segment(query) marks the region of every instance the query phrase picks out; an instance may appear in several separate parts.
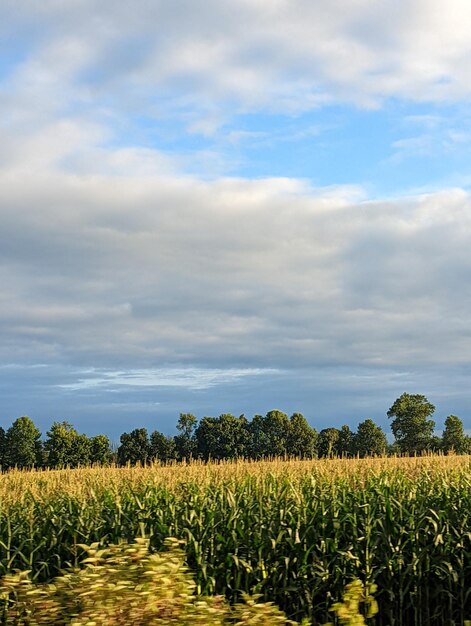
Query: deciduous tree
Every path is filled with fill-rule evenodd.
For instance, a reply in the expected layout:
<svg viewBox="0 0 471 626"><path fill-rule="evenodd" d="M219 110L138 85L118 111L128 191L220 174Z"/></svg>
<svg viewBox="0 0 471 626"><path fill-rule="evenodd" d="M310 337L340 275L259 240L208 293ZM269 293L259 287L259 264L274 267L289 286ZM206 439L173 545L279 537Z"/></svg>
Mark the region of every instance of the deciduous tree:
<svg viewBox="0 0 471 626"><path fill-rule="evenodd" d="M248 452L248 444L250 436L248 422L244 415L237 417L231 414L225 413L216 418L210 417L203 417L200 422L195 432L197 444L198 452L205 459L211 458L218 459L233 459L246 456Z"/></svg>
<svg viewBox="0 0 471 626"><path fill-rule="evenodd" d="M338 440L335 447L335 452L337 456L344 457L350 457L353 453L353 448L354 434L348 425L343 425L339 431Z"/></svg>
<svg viewBox="0 0 471 626"><path fill-rule="evenodd" d="M86 465L90 463L91 444L89 438L83 434L79 434L75 428L66 420L61 422L54 422L47 434L46 440L44 444L44 448L46 455L46 461L48 466L57 468L62 467L77 467L81 465Z"/></svg>
<svg viewBox="0 0 471 626"><path fill-rule="evenodd" d="M111 446L109 438L106 435L100 434L95 436L90 439L90 460L92 464L106 465L110 463L112 454L111 450Z"/></svg>
<svg viewBox="0 0 471 626"><path fill-rule="evenodd" d="M314 458L317 454L317 431L311 427L305 417L300 413L293 413L289 420L289 428L287 440L287 452L290 456L294 456L302 458Z"/></svg>
<svg viewBox="0 0 471 626"><path fill-rule="evenodd" d="M12 426L8 429L5 439L5 467L30 468L39 464L42 457L41 433L30 418L26 416L22 416L13 422Z"/></svg>
<svg viewBox="0 0 471 626"><path fill-rule="evenodd" d="M337 455L337 446L339 438L340 431L336 428L327 428L319 431L318 442L318 453L319 457L325 457L329 458Z"/></svg>
<svg viewBox="0 0 471 626"><path fill-rule="evenodd" d="M385 454L387 447L387 441L386 436L382 429L371 419L367 419L358 425L357 431L354 438L354 447L355 453L361 457L374 456L381 456Z"/></svg>
<svg viewBox="0 0 471 626"><path fill-rule="evenodd" d="M175 442L178 458L188 460L196 456L197 447L195 433L197 425L197 418L193 415L189 413L181 413L177 425L177 429L179 433L175 438Z"/></svg>
<svg viewBox="0 0 471 626"><path fill-rule="evenodd" d="M118 449L118 462L122 465L129 463L133 465L139 463L143 465L146 463L150 456L150 445L147 431L144 427L143 428L135 429L129 433L123 433L120 438L120 445Z"/></svg>
<svg viewBox="0 0 471 626"><path fill-rule="evenodd" d="M463 424L460 418L454 415L449 415L445 421L445 428L442 437L442 448L446 453L453 452L459 454L468 453L468 439L464 432Z"/></svg>
<svg viewBox="0 0 471 626"><path fill-rule="evenodd" d="M254 458L260 458L268 456L283 456L288 453L288 440L290 428L290 421L286 413L277 410L273 410L268 412L265 416L256 415L250 424L251 442L251 456Z"/></svg>
<svg viewBox="0 0 471 626"><path fill-rule="evenodd" d="M168 436L158 431L152 431L150 439L150 455L152 460L167 462L176 459L176 453L175 438L172 436Z"/></svg>
<svg viewBox="0 0 471 626"><path fill-rule="evenodd" d="M403 393L394 403L387 413L388 417L394 418L391 424L392 431L399 446L401 451L409 454L420 453L430 448L435 422L428 419L434 412L435 406L429 402L425 396L421 395L411 395L407 393Z"/></svg>

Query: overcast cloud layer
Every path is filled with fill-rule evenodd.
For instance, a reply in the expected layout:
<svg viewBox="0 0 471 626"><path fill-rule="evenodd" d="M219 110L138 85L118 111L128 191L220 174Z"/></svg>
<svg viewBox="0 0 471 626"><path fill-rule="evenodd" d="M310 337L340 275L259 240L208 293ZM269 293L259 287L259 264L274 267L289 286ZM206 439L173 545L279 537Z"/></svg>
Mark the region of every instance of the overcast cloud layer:
<svg viewBox="0 0 471 626"><path fill-rule="evenodd" d="M5 424L26 411L47 427L52 419L67 418L85 430L113 434L157 420L154 426L170 432L180 410L208 413L266 411L273 407L304 411L314 424L339 424L371 416L384 423L384 413L401 391L428 394L442 413L459 412L470 429L468 375L471 366L470 293L471 198L469 194L471 6L463 0L285 2L280 0L145 2L16 2L3 2L0 11L0 355L0 384L4 400L1 416Z"/></svg>

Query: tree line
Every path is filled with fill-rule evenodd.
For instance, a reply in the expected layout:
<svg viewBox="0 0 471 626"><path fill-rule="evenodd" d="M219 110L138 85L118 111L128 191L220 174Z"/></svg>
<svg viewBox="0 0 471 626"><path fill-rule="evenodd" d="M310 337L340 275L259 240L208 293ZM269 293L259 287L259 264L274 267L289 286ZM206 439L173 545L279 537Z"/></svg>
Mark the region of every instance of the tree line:
<svg viewBox="0 0 471 626"><path fill-rule="evenodd" d="M312 427L301 413L293 413L290 417L280 410L273 410L264 415L256 415L249 421L243 414L237 417L228 413L215 417L204 417L199 421L191 413L181 413L177 423L177 435L169 436L156 430L150 433L143 427L121 434L119 446L113 446L106 435L87 436L79 433L68 421L54 422L44 439L32 420L26 416L18 418L6 431L0 427L0 464L2 469L39 467L48 468L75 467L94 464L104 465L112 463L123 465L159 461L164 462L188 460L192 458L221 460L241 458L256 459L279 456L310 458L359 456L364 457L392 454L420 454L426 451L463 454L471 452L471 438L465 434L461 419L453 415L447 416L442 437L434 435L435 422L430 419L436 408L423 396L404 393L393 404L386 415L392 419L391 426L395 441L389 445L383 429L370 418L359 423L355 432L347 424L339 428L326 428L319 431Z"/></svg>

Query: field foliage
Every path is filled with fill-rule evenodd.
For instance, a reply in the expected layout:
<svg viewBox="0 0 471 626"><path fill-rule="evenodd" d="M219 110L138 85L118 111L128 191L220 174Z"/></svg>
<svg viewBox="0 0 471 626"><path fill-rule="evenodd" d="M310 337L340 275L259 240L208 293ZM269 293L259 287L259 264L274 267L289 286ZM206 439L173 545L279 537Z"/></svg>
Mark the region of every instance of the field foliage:
<svg viewBox="0 0 471 626"><path fill-rule="evenodd" d="M469 457L424 457L426 458L296 461L275 461L118 468L105 468L36 472L10 472L0 478L0 574L9 574L13 569L31 570L31 578L38 582L50 580L65 568L80 564L86 554L80 544L116 544L146 533L154 549L161 550L167 536L184 539L187 562L194 575L197 593L225 595L232 603L240 600L243 593L261 594L263 599L274 602L297 622L306 616L320 623L328 622L331 604L340 598L346 583L354 579L378 586L377 598L380 609L374 623L381 625L460 625L471 612L471 466Z"/></svg>

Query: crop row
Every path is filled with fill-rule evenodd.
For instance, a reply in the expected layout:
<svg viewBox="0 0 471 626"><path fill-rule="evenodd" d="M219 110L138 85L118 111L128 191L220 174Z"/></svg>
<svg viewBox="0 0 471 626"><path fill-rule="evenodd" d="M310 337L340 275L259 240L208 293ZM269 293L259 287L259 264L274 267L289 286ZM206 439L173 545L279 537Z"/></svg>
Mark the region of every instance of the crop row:
<svg viewBox="0 0 471 626"><path fill-rule="evenodd" d="M379 625L462 624L465 617L471 615L471 474L469 457L363 461L363 460L249 463L122 469L95 469L29 473L13 472L2 477L0 487L0 573L16 569L31 569L36 580L48 580L62 569L78 563L83 555L79 544L127 542L140 533L150 536L153 548L160 549L167 536L185 539L188 563L201 593L223 593L232 601L238 600L242 592L259 593L299 621L305 616L322 623L328 620L328 608L339 598L347 582L355 578L378 585Z"/></svg>

